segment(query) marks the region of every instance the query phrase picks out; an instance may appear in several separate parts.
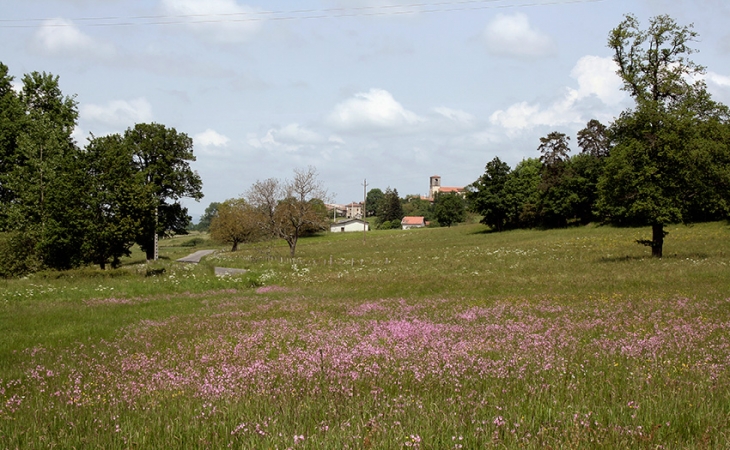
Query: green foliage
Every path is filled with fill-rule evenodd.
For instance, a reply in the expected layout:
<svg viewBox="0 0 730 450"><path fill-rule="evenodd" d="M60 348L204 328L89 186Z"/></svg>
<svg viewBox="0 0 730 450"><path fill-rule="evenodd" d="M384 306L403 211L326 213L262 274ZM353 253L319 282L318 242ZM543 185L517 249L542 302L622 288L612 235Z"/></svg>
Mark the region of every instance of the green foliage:
<svg viewBox="0 0 730 450"><path fill-rule="evenodd" d="M586 127L578 132L577 137L577 142L583 153L587 154L596 158L603 158L609 155L611 146L610 139L608 135L608 128L596 119L592 119L587 123Z"/></svg>
<svg viewBox="0 0 730 450"><path fill-rule="evenodd" d="M605 171L599 182L600 198L597 207L611 223L647 224L652 226L652 240L637 240L651 247L653 256L661 257L666 225L680 221L687 222L704 215L727 214L730 192L726 187L730 182L726 167L728 159L728 109L712 101L701 78L704 69L687 58L695 51L688 44L697 37L690 27L680 27L668 15L651 18L648 29L642 31L635 16L627 15L622 23L610 33L609 40L625 88L636 101L635 109L624 112L611 128L615 145L606 163Z"/></svg>
<svg viewBox="0 0 730 450"><path fill-rule="evenodd" d="M418 196L407 196L402 202L402 211L404 216L415 216L417 217L422 216L428 221L433 220L434 216L434 205L429 200L425 200Z"/></svg>
<svg viewBox="0 0 730 450"><path fill-rule="evenodd" d="M538 207L540 200L540 193L539 188L541 181L542 162L535 158L527 158L518 163L505 182L504 191L505 203L507 207L507 218L506 227L511 228L531 228L537 226L539 222Z"/></svg>
<svg viewBox="0 0 730 450"><path fill-rule="evenodd" d="M178 201L183 197L189 197L198 200L202 198L202 182L198 174L190 168L190 162L195 160L193 153L193 141L184 133L179 133L173 128L168 128L160 124L153 123L149 124L138 124L126 131L124 136L125 142L133 154L134 166L142 175L145 185L150 187L157 209L157 218L150 216L143 223L143 231L137 236L137 242L146 253L148 259L152 259L154 252L154 235L161 237L177 234L186 234L191 219L187 211Z"/></svg>
<svg viewBox="0 0 730 450"><path fill-rule="evenodd" d="M451 227L450 226L464 221L466 212L465 199L460 195L455 193L437 194L434 206L434 216L441 226Z"/></svg>
<svg viewBox="0 0 730 450"><path fill-rule="evenodd" d="M109 261L114 268L119 266L121 256L130 256L130 249L141 232L143 222L154 214L154 204L150 186L143 183L142 174L136 171L132 164L132 154L119 134L97 138L92 136L80 159L82 189L86 194L82 195L85 214L85 224L80 228L85 236L82 248L85 261L99 265L103 270Z"/></svg>
<svg viewBox="0 0 730 450"><path fill-rule="evenodd" d="M497 231L503 231L510 224L514 224L508 222L509 206L509 200L505 187L511 171L510 166L503 162L497 157L496 157L486 165L484 174L476 181L467 187L467 199L470 203L471 210L483 216L482 223Z"/></svg>
<svg viewBox="0 0 730 450"><path fill-rule="evenodd" d="M217 213L213 218L210 225L210 233L213 240L223 243L230 244L232 252L237 251L239 243L255 242L263 237L263 228L258 219L255 209L244 200L239 198L226 200L218 206Z"/></svg>
<svg viewBox="0 0 730 450"><path fill-rule="evenodd" d="M193 230L200 231L208 231L212 220L216 216L218 208L222 204L219 202L211 202L204 212L200 219L199 223L192 227Z"/></svg>
<svg viewBox="0 0 730 450"><path fill-rule="evenodd" d="M396 220L400 221L404 216L402 205L397 189L392 189L388 187L380 204L380 208L378 212L378 220L382 223L387 221L390 222Z"/></svg>
<svg viewBox="0 0 730 450"><path fill-rule="evenodd" d="M366 199L366 217L378 216L377 215L381 207L381 203L384 197L384 194L380 188L374 188L367 192Z"/></svg>

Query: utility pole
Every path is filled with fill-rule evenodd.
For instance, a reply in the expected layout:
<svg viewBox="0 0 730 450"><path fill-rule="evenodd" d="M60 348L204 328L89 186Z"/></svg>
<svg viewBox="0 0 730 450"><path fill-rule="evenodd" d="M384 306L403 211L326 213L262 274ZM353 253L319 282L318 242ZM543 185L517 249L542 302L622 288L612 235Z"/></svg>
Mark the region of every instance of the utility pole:
<svg viewBox="0 0 730 450"><path fill-rule="evenodd" d="M365 244L366 240L366 234L368 226L368 222L366 221L367 213L367 209L366 198L367 182L365 178L363 184L364 189L363 204L363 222L364 220L363 229L364 229L363 236L363 244Z"/></svg>

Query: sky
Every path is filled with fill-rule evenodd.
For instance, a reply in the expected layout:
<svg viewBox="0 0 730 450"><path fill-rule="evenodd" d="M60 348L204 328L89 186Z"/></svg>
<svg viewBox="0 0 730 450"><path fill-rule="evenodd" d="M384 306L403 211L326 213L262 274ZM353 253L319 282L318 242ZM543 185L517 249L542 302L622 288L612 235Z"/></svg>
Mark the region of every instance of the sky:
<svg viewBox="0 0 730 450"><path fill-rule="evenodd" d="M362 201L364 188L396 188L401 196L428 193L429 176L440 175L444 186L464 186L476 180L495 156L513 167L526 157L538 157L539 138L555 130L570 135L572 152L578 152L575 134L594 118L607 124L634 103L622 89L606 38L628 12L635 15L645 28L650 17L667 13L681 25L693 24L699 35L692 60L706 67L705 81L714 98L730 105L730 1L717 0L157 0L28 0L0 3L0 61L8 66L18 85L26 72L46 72L58 76L63 94L76 97L80 115L74 137L82 147L89 137L123 132L138 123L155 121L193 137L196 160L190 164L202 177L204 198L199 202L183 199L195 221L210 203L240 196L257 180L291 178L295 170L314 166L333 203Z"/></svg>

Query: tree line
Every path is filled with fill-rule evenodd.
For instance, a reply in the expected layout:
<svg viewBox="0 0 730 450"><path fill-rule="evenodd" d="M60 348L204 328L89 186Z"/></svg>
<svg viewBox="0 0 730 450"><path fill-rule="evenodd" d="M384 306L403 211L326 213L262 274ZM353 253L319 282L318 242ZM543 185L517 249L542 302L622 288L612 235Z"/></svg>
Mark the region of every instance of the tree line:
<svg viewBox="0 0 730 450"><path fill-rule="evenodd" d="M652 18L647 29L642 29L634 16L629 15L609 34L608 45L612 50L624 88L636 103L607 126L593 119L576 136L581 153L569 157L569 136L555 131L540 139L540 157L524 159L513 169L496 157L486 165L484 174L469 187L467 196L473 210L484 216L482 222L497 231L530 227L556 227L596 221L618 225L651 226L653 236L636 242L651 247L653 256L661 257L667 224L726 219L730 211L730 113L726 106L711 99L703 80L704 68L687 57L696 51L689 46L697 37L691 26L680 26L667 15Z"/></svg>
<svg viewBox="0 0 730 450"><path fill-rule="evenodd" d="M46 268L63 270L89 264L118 267L121 257L128 256L133 245L137 243L151 260L154 256L155 238L185 232L191 220L186 209L179 202L181 197L202 198L202 180L188 165L194 160L192 139L185 134L157 123L137 124L122 133L98 137L91 134L85 146L79 146L71 136L79 118L76 97L63 96L57 75L35 72L22 77L22 86L16 91L7 66L0 62L0 277L16 276Z"/></svg>
<svg viewBox="0 0 730 450"><path fill-rule="evenodd" d="M377 229L396 229L401 227L401 220L406 216L422 217L435 226L450 226L464 221L467 213L467 202L463 196L453 193L445 193L437 194L434 199L425 199L418 195L407 195L400 199L397 189L388 187L384 192L378 188L371 189L366 196L366 216L375 218Z"/></svg>
<svg viewBox="0 0 730 450"><path fill-rule="evenodd" d="M323 186L314 167L310 166L306 169L295 169L293 179L284 181L274 178L256 181L243 196L209 206L202 220L208 221L211 238L220 242L231 244L231 251L236 251L239 244L271 239L283 239L288 245L291 257L295 256L299 238L329 229L329 218L325 203L328 196L327 190Z"/></svg>

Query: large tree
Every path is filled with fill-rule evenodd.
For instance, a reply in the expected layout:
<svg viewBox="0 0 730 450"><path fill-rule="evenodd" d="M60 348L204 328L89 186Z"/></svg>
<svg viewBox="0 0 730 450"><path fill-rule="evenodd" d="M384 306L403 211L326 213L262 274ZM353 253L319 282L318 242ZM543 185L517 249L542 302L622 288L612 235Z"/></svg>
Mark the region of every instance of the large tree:
<svg viewBox="0 0 730 450"><path fill-rule="evenodd" d="M373 188L367 192L366 199L366 217L376 216L381 205L382 199L384 198L384 194L381 189L377 188Z"/></svg>
<svg viewBox="0 0 730 450"><path fill-rule="evenodd" d="M12 83L14 79L9 73L8 67L0 62L0 231L5 229L6 208L12 199L12 193L7 185L9 175L16 165L17 157L17 142L25 117L24 110L18 94L14 91Z"/></svg>
<svg viewBox="0 0 730 450"><path fill-rule="evenodd" d="M33 248L30 252L47 267L63 269L82 263L81 245L82 235L79 231L83 208L81 201L83 194L77 175L79 152L71 136L78 114L75 100L62 94L57 77L46 73L34 72L23 77L23 84L18 99L23 113L21 117L14 116L18 122L3 128L6 138L12 140L13 134L16 141L5 141L6 162L4 172L0 174L3 194L3 214L6 218L6 228L19 236L18 240ZM17 105L7 91L5 98L11 106Z"/></svg>
<svg viewBox="0 0 730 450"><path fill-rule="evenodd" d="M434 215L440 226L445 226L449 227L454 224L459 223L464 221L466 211L464 198L460 194L454 193L441 193L436 196L434 207Z"/></svg>
<svg viewBox="0 0 730 450"><path fill-rule="evenodd" d="M125 142L131 149L136 169L142 174L145 185L149 185L156 204L156 213L145 220L142 233L137 237L137 242L145 252L148 260L154 259L155 236L163 237L175 234L186 234L191 219L186 208L181 205L179 201L183 196L197 200L203 198L201 177L191 169L190 162L195 160L193 153L193 140L184 133L178 133L174 128L170 128L152 122L151 124L138 124L125 132Z"/></svg>
<svg viewBox="0 0 730 450"><path fill-rule="evenodd" d="M629 14L609 35L608 44L613 51L624 89L635 99L635 107L623 113L613 126L612 134L615 145L607 159L604 173L599 183L600 196L598 207L610 222L649 225L652 229L652 238L637 242L651 247L653 256L662 257L666 224L692 221L691 209L713 208L728 212L728 117L727 108L711 100L702 79L704 69L688 58L695 51L689 46L697 37L691 26L680 26L667 15L651 18L647 29L641 29L638 20Z"/></svg>
<svg viewBox="0 0 730 450"><path fill-rule="evenodd" d="M80 169L78 173L81 177L79 183L83 188L82 202L84 206L83 227L77 231L84 236L82 249L85 261L98 265L104 270L109 262L114 269L119 266L121 257L130 255L130 249L141 232L146 219L154 215L155 201L151 191L153 187L144 183L141 174L135 169L130 148L125 145L122 136L116 134L102 137L91 137L79 160Z"/></svg>
<svg viewBox="0 0 730 450"><path fill-rule="evenodd" d="M400 221L404 216L402 205L397 189L393 189L388 187L385 192L378 211L378 222L382 224L386 222Z"/></svg>
<svg viewBox="0 0 730 450"><path fill-rule="evenodd" d="M497 157L496 157L486 165L484 174L477 180L467 187L467 198L470 202L470 206L472 211L483 216L481 222L496 231L502 231L507 227L509 219L509 208L508 199L505 192L505 186L511 171L509 165L503 162Z"/></svg>

